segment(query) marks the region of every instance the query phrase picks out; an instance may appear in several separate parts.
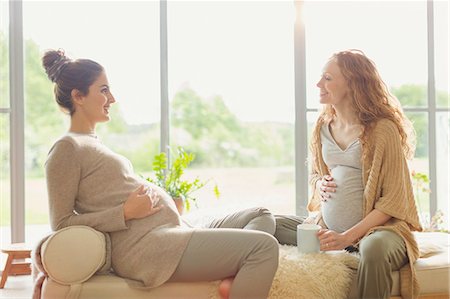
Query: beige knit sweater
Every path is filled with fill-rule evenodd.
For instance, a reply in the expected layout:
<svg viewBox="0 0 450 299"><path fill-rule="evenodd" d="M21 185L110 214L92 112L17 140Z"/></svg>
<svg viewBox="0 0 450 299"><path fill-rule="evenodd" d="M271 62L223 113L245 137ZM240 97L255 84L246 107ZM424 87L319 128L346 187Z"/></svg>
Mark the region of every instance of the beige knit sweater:
<svg viewBox="0 0 450 299"><path fill-rule="evenodd" d="M410 173L403 153L398 129L392 121L380 119L373 130L371 138L372 142L369 154L363 161L363 181L364 187L363 216L368 215L374 208L393 217L383 226L375 227L370 230L367 235L378 229L392 230L401 236L405 242L408 256L410 262L400 270L401 280L401 294L403 298L418 298L419 288L413 264L419 257L419 252L417 244L411 231L422 231L413 195ZM319 191L315 188L317 180L330 172L323 160L320 139L320 134L315 141L318 146L315 150L316 154L313 158L313 169L310 181L313 191L313 196L309 199L308 210L313 211L320 211L320 202ZM320 213L315 221L322 223ZM318 122L318 126L323 125Z"/></svg>
<svg viewBox="0 0 450 299"><path fill-rule="evenodd" d="M134 280L137 286L156 287L168 280L175 270L193 232L191 228L183 226L173 201L166 193L159 189L164 195L158 204L166 206L159 212L146 218L124 221L123 205L130 193L136 189L142 184L146 184L153 188L159 188L135 176L129 160L113 152L101 143L99 139L92 135L74 135L68 134L57 141L50 150L46 164L46 173L49 201L51 229L57 230L70 225L86 225L103 232L110 234L112 247L112 267L118 275Z"/></svg>

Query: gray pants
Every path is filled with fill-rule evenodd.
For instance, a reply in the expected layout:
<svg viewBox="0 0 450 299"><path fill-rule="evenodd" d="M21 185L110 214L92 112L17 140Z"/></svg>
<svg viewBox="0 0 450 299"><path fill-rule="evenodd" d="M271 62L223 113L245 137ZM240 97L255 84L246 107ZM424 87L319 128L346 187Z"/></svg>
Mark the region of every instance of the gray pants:
<svg viewBox="0 0 450 299"><path fill-rule="evenodd" d="M383 230L378 230L361 240L359 246L360 259L357 274L357 279L359 298L369 299L379 299L390 298L392 283L392 271L398 270L409 261L406 252L406 247L402 238L397 234L391 231ZM305 217L276 215L276 229L275 236L281 244L297 245L296 232L296 227L304 221Z"/></svg>
<svg viewBox="0 0 450 299"><path fill-rule="evenodd" d="M208 224L206 228L197 229L192 236L176 270L169 281L207 281L218 280L234 276L234 281L231 287L230 298L252 299L267 298L269 293L273 278L278 266L278 242L272 235L275 231L275 220L271 213L265 208L252 208L229 215L223 218L214 220Z"/></svg>

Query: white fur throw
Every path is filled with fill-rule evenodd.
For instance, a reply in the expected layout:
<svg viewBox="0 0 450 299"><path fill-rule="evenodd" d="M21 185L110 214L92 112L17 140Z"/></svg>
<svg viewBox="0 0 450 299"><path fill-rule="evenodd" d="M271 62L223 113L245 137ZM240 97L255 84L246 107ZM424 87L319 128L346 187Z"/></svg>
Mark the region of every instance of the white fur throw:
<svg viewBox="0 0 450 299"><path fill-rule="evenodd" d="M354 270L358 268L358 258L354 255L343 252L335 253L299 254L296 246L280 246L279 257L279 266L273 282L269 297L271 299L284 299L293 298L297 299L326 298L334 299L347 298L348 292L352 282Z"/></svg>
<svg viewBox="0 0 450 299"><path fill-rule="evenodd" d="M279 245L279 265L273 281L269 296L269 299L342 299L347 298L352 281L354 273L358 266L358 256L344 252L340 252L309 254L299 254L296 246ZM219 299L220 297L216 289L209 298Z"/></svg>

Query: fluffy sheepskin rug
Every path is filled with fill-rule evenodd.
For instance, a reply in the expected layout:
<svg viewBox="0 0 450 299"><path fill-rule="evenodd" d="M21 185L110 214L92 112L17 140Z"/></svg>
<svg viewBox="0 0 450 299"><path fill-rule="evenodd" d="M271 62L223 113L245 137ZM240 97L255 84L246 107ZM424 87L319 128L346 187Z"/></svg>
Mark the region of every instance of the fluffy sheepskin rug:
<svg viewBox="0 0 450 299"><path fill-rule="evenodd" d="M354 273L358 266L358 256L341 251L337 251L325 253L307 254L299 254L296 246L279 245L279 265L273 281L268 299L346 299L351 285ZM220 299L221 297L218 292L219 281L216 281L211 291L209 298L214 299Z"/></svg>
<svg viewBox="0 0 450 299"><path fill-rule="evenodd" d="M287 299L291 298L300 299L309 299L313 298L334 299L346 298L352 282L354 270L358 265L358 258L354 255L343 252L308 254L299 254L296 246L286 246L280 245L279 258L279 266L273 282L269 297L271 299Z"/></svg>

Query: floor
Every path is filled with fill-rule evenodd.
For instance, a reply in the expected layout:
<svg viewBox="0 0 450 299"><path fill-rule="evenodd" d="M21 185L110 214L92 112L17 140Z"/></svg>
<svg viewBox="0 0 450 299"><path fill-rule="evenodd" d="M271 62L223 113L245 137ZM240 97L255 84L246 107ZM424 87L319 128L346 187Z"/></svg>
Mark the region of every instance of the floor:
<svg viewBox="0 0 450 299"><path fill-rule="evenodd" d="M5 285L4 289L0 289L0 298L21 299L30 299L32 295L32 287L33 287L31 275L23 275L19 276L9 276Z"/></svg>
<svg viewBox="0 0 450 299"><path fill-rule="evenodd" d="M18 276L9 276L5 285L4 289L0 289L0 298L20 299L24 298L29 299L32 295L33 284L31 275L22 275ZM48 225L26 225L26 235L27 245L31 248L43 237L49 233L50 229ZM2 248L7 244L9 244L10 238L10 232L9 227L0 227L0 245ZM0 274L4 268L7 256L6 254L0 253Z"/></svg>

